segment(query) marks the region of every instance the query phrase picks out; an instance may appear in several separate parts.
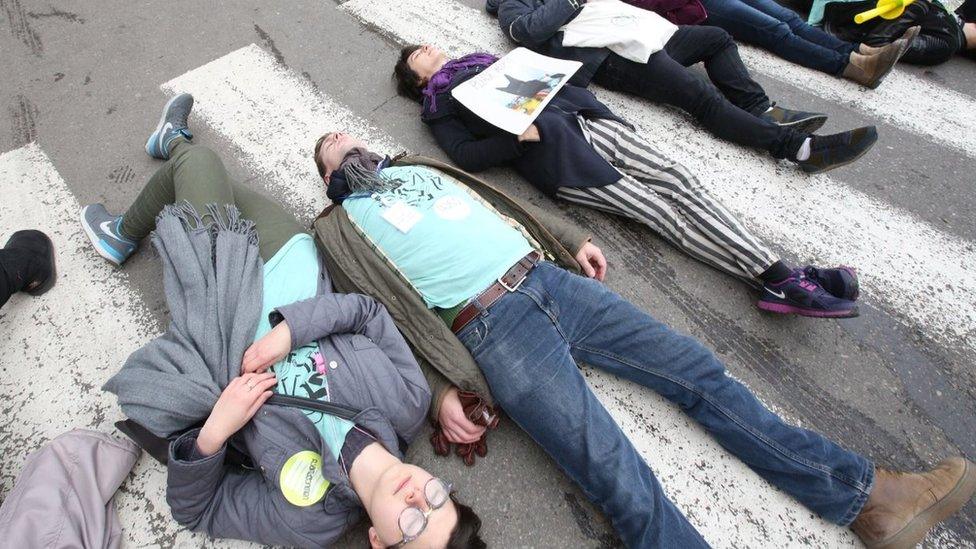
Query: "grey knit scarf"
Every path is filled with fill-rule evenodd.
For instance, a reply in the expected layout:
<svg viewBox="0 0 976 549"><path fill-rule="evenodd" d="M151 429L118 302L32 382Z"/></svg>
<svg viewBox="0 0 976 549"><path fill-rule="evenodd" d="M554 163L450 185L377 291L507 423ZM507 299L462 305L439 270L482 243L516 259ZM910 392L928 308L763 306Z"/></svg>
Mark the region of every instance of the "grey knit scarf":
<svg viewBox="0 0 976 549"><path fill-rule="evenodd" d="M131 354L118 373L107 381L102 389L116 394L125 415L163 437L187 428L208 416L222 391L239 372L243 353L253 341L262 305L263 264L258 253L258 239L253 222L242 218L236 207L209 205L202 216L188 203L166 206L158 218L152 241L162 261L164 289L171 319L168 331Z"/></svg>

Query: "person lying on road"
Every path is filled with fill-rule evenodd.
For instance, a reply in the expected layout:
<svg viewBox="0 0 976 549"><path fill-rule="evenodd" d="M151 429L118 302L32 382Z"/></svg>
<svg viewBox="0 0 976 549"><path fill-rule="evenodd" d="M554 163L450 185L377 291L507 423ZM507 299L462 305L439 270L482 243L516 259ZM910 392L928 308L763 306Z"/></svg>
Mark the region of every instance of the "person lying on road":
<svg viewBox="0 0 976 549"><path fill-rule="evenodd" d="M133 355L137 363L164 361L163 370L186 366L173 350L191 338L192 358L202 354L211 370L226 352L207 353L209 338L246 329L244 304L253 298L253 327L240 335L241 351L233 371L217 374L228 380L201 428L189 430L171 442L168 464L167 499L175 519L189 528L216 537L237 538L269 544L320 548L329 546L366 512L373 524L367 533L371 547L483 548L478 515L454 497L451 483L403 460L401 444L414 440L423 428L431 401L431 390L420 367L383 306L367 296L335 293L312 238L282 206L230 179L219 157L209 148L192 144L187 119L194 99L183 93L169 102L145 149L153 157L166 160L123 215L110 215L100 203L83 207L81 216L84 229L98 253L118 266L131 256L140 241L155 230L154 241L162 256L174 337L167 347L154 341ZM125 413L160 436L170 436L166 425L152 430L156 417L141 412L163 401L164 385L140 382L141 371L125 368L105 386L118 395ZM194 254L175 255L178 244L205 231L216 234L237 230L253 240L242 253L253 260L254 277L237 262L223 272L218 266L227 263L228 241L219 236L202 257L217 271L210 280ZM229 445L242 450L254 463L253 471L225 464ZM172 244L161 224L176 211L187 226ZM255 285L223 299L205 299L212 287L243 285L251 279ZM200 316L212 300L235 311L231 318ZM438 407L449 408L457 402L457 391L438 394ZM143 407L130 406L142 387L152 385ZM187 377L184 385L176 390L185 401L193 384ZM171 299L171 287L184 290L187 300ZM208 279L206 293L194 281Z"/></svg>
<svg viewBox="0 0 976 549"><path fill-rule="evenodd" d="M591 390L576 363L586 363L657 391L692 417L722 445L764 478L828 521L851 527L870 546L911 547L931 528L963 506L976 490L976 466L962 458L951 458L927 473L894 473L875 466L868 458L845 449L820 434L788 424L764 406L746 387L730 376L715 355L695 339L675 332L603 285L607 263L601 251L577 228L554 221L466 172L434 160L408 156L393 160L371 151L365 143L346 133L323 134L312 153L332 203L313 225L331 273L342 273L351 290L373 296L386 305L415 352L445 362L442 371L471 359L484 374L495 402L534 439L607 515L625 544L631 548L704 547L706 542L670 500L639 453Z"/></svg>
<svg viewBox="0 0 976 549"><path fill-rule="evenodd" d="M652 12L635 8L616 0L591 1L588 5L584 0L487 0L486 9L497 16L502 32L517 43L545 55L584 63L569 83L585 87L591 80L609 89L634 94L654 102L676 107L688 113L715 136L743 146L765 150L775 158L793 161L805 172L818 173L854 162L868 151L877 140L876 127L870 126L826 136L812 134L826 122L825 114L789 110L772 103L761 86L752 78L739 56L735 43L725 30L707 26L676 26ZM622 30L614 24L620 19L606 10L629 9L638 13L639 26L629 35L623 50L617 46ZM865 85L875 86L897 60L881 56L870 56ZM585 25L574 33L588 40L564 44L568 25ZM606 23L592 28L585 8L600 7L593 21ZM707 78L688 67L699 62L704 62Z"/></svg>
<svg viewBox="0 0 976 549"><path fill-rule="evenodd" d="M494 166L511 165L535 187L548 195L640 221L687 254L728 274L762 286L758 307L767 311L817 317L843 318L857 316L858 283L855 271L849 267L821 268L810 266L795 268L781 259L743 225L685 167L659 153L633 127L613 113L588 90L568 84L561 89L524 134L517 137L486 122L452 97L451 90L479 73L496 59L488 54L472 54L453 61L434 45L404 47L394 70L399 93L422 103L421 117L443 150L461 168L474 173Z"/></svg>

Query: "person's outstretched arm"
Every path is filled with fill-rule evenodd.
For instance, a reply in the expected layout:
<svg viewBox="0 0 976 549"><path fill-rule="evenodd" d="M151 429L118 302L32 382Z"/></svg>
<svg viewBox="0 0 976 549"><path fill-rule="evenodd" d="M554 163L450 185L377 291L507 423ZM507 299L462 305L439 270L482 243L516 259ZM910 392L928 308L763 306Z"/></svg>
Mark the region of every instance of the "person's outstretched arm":
<svg viewBox="0 0 976 549"><path fill-rule="evenodd" d="M291 528L289 517L282 516L282 511L276 503L277 487L269 484L261 473L225 466L226 441L249 421L269 397L276 380L273 374L248 374L234 379L223 392L203 428L187 432L171 443L167 471L167 500L175 520L190 530L205 532L213 537L243 539L268 544L291 546L321 546L326 539L309 540ZM338 537L357 514L352 512L342 515L321 513L320 523L330 540Z"/></svg>
<svg viewBox="0 0 976 549"><path fill-rule="evenodd" d="M549 0L537 8L532 5L531 0L496 0L488 3L488 12L492 11L492 4L496 7L500 26L504 33L517 43L532 47L541 45L547 41L581 9L587 0Z"/></svg>

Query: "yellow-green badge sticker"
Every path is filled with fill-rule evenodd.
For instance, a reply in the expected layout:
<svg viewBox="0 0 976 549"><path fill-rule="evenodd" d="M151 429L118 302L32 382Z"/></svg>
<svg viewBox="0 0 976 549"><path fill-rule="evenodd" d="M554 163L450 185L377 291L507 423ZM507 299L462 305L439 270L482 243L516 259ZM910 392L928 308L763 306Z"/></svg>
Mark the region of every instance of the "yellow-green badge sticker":
<svg viewBox="0 0 976 549"><path fill-rule="evenodd" d="M279 477L279 483L283 494L290 503L302 507L311 505L321 500L324 496L330 484L322 475L321 471L322 461L321 455L313 451L307 450L295 454L288 459L282 468Z"/></svg>

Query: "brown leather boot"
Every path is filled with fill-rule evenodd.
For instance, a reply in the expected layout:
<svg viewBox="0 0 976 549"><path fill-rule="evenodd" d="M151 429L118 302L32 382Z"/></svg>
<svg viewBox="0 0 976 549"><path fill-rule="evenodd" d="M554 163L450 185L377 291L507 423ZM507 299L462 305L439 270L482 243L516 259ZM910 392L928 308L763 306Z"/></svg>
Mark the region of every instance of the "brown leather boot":
<svg viewBox="0 0 976 549"><path fill-rule="evenodd" d="M893 43L901 40L905 40L905 49L907 50L913 40L920 34L921 26L911 26L897 39ZM857 52L863 55L876 55L884 51L887 46L870 46L862 42L858 47Z"/></svg>
<svg viewBox="0 0 976 549"><path fill-rule="evenodd" d="M870 549L889 549L914 548L925 536L931 528L963 507L976 491L976 466L964 458L954 457L943 461L933 470L923 473L900 473L877 469L873 488L865 505L850 527Z"/></svg>
<svg viewBox="0 0 976 549"><path fill-rule="evenodd" d="M851 53L848 65L843 71L842 76L867 87L871 89L875 89L896 64L907 48L904 42L897 40L881 49L877 54L865 55L855 52Z"/></svg>

